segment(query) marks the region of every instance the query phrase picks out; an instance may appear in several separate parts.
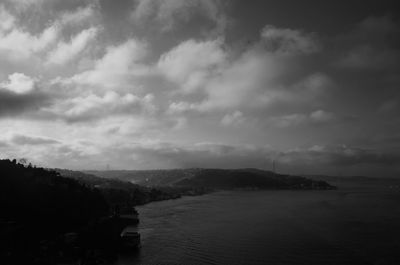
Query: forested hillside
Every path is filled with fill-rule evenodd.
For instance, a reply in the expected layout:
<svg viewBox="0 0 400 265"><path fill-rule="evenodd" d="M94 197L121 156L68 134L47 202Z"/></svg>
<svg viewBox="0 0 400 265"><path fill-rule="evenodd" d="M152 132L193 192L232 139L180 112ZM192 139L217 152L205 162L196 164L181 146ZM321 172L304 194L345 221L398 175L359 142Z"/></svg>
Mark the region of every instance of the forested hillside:
<svg viewBox="0 0 400 265"><path fill-rule="evenodd" d="M18 163L14 160L0 160L0 170L1 174L0 179L0 218L6 219L20 223L36 223L38 225L59 230L71 229L101 216L108 214L109 210L108 206L104 198L98 190L75 180L70 178L63 177L57 172Z"/></svg>
<svg viewBox="0 0 400 265"><path fill-rule="evenodd" d="M244 169L215 169L193 168L191 169L155 170L135 170L129 171L125 170L117 171L87 171L92 174L106 178L116 178L125 181L136 183L140 185L151 187L187 187L194 188L217 189L247 188L270 189L330 189L335 188L324 181L314 180L306 177L280 174L269 171L248 168Z"/></svg>

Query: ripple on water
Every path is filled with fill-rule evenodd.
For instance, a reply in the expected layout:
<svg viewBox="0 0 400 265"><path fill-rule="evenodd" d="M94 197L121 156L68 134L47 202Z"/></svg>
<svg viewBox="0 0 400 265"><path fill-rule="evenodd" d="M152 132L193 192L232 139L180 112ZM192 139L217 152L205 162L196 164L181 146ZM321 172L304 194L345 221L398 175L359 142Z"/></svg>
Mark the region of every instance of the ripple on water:
<svg viewBox="0 0 400 265"><path fill-rule="evenodd" d="M212 265L227 264L231 265L292 264L298 265L377 264L391 255L391 260L400 260L395 250L399 246L400 230L400 217L395 210L392 215L384 209L397 207L398 201L391 199L392 205L388 205L388 201L371 192L359 193L351 197L351 191L346 190L347 196L341 196L340 191L326 192L283 191L245 192L227 192L154 203L138 208L141 220L139 227L142 238L142 248L138 257L128 263L119 262L118 265L127 264L169 264ZM391 228L391 233L385 233L386 226ZM377 237L381 242L373 242Z"/></svg>

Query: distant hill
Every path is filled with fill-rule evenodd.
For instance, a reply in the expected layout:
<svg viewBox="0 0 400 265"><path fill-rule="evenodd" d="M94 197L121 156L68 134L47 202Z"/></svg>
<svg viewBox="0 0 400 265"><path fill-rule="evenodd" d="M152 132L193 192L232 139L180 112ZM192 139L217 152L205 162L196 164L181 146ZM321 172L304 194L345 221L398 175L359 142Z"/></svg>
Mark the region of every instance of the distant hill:
<svg viewBox="0 0 400 265"><path fill-rule="evenodd" d="M400 178L386 177L379 177L359 176L340 176L320 175L304 175L304 177L310 178L316 180L321 180L331 182L385 182L387 181L400 182Z"/></svg>
<svg viewBox="0 0 400 265"><path fill-rule="evenodd" d="M320 180L328 182L336 186L341 189L345 189L357 187L369 188L378 189L400 189L400 178L386 177L378 177L356 176L337 176L315 175L304 176L316 180Z"/></svg>
<svg viewBox="0 0 400 265"><path fill-rule="evenodd" d="M322 180L313 180L307 177L278 174L273 172L256 169L208 169L195 168L191 169L154 170L136 170L128 171L124 170L118 171L84 171L88 173L106 178L115 178L137 184L152 187L164 186L175 187L193 187L198 188L221 189L249 188L270 189L333 189L335 187Z"/></svg>
<svg viewBox="0 0 400 265"><path fill-rule="evenodd" d="M112 178L130 182L135 184L147 186L173 186L177 182L184 179L191 178L197 175L202 169L196 168L191 169L187 169L155 170L120 170L98 171L93 170L91 171L83 171L86 173L108 179Z"/></svg>
<svg viewBox="0 0 400 265"><path fill-rule="evenodd" d="M115 178L111 178L107 177L107 178L99 176L85 172L63 169L55 168L54 171L58 172L61 176L74 179L83 184L100 189L105 189L110 188L127 190L141 187L139 185L128 182Z"/></svg>
<svg viewBox="0 0 400 265"><path fill-rule="evenodd" d="M161 188L147 187L132 183L127 181L109 177L108 178L96 176L87 172L75 171L64 169L60 169L56 168L55 170L61 175L68 178L74 179L83 184L99 190L109 204L111 208L115 207L116 205L124 207L124 206L128 207L145 204L149 202L162 200L179 198L188 191L175 188Z"/></svg>

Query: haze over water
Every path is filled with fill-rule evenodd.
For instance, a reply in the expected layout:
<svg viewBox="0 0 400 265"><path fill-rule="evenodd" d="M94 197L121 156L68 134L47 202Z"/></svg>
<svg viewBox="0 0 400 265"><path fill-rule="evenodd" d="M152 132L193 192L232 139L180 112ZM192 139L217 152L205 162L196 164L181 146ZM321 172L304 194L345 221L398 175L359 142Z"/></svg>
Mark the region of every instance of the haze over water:
<svg viewBox="0 0 400 265"><path fill-rule="evenodd" d="M119 260L117 264L274 264L400 264L400 208L398 207L400 199L400 189L390 188L391 183L377 183L373 182L354 185L342 185L340 190L330 191L236 191L219 192L207 195L153 203L138 208L141 220L139 227L142 238L142 248L137 256L125 257Z"/></svg>

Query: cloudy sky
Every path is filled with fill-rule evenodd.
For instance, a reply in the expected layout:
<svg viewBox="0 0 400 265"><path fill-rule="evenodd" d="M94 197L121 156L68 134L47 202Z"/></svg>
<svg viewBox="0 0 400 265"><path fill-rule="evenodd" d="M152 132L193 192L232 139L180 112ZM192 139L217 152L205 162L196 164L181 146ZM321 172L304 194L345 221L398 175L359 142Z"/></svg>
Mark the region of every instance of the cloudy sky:
<svg viewBox="0 0 400 265"><path fill-rule="evenodd" d="M400 24L394 1L316 1L265 0L261 1L181 0L0 0L0 158L26 158L39 166L78 169L105 169L108 163L112 169L129 169L211 167L233 168L244 167L271 168L271 161L275 160L280 172L314 174L396 176L400 170Z"/></svg>

